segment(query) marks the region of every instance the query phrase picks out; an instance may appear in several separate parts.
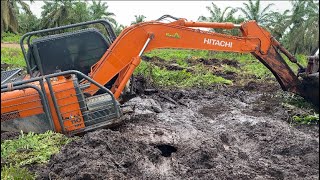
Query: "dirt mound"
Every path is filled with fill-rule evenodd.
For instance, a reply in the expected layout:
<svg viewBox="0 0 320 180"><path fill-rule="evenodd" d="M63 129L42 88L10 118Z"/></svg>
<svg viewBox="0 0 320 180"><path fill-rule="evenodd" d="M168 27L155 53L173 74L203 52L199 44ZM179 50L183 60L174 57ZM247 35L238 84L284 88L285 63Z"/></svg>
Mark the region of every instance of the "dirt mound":
<svg viewBox="0 0 320 180"><path fill-rule="evenodd" d="M48 165L41 167L32 167L40 175L39 179L173 179L228 179L317 179L319 171L319 129L316 125L311 131L294 127L285 121L287 114L272 93L249 91L220 87L215 87L211 91L197 90L163 90L157 93L134 98L124 104L132 106L133 112L125 115L124 124L112 130L99 130L87 134L82 138L70 143L63 148L60 153L53 156ZM274 107L264 111L265 106L259 101L272 101Z"/></svg>
<svg viewBox="0 0 320 180"><path fill-rule="evenodd" d="M99 130L88 134L87 134L80 140L72 142L64 147L58 155L54 156L49 164L50 168L49 172L43 171L40 178L49 178L48 174L53 178L78 179L118 179L140 177L143 175L142 171L136 163L143 160L156 160L157 156L160 156L160 150L147 144L139 142L133 142L119 132L108 130Z"/></svg>

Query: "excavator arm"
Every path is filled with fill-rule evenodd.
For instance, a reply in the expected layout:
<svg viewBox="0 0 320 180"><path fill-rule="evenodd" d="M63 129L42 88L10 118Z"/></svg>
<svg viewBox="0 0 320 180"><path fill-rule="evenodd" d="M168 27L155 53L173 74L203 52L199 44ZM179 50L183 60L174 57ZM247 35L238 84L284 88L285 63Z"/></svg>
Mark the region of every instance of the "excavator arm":
<svg viewBox="0 0 320 180"><path fill-rule="evenodd" d="M283 89L302 95L300 85L300 81L278 52L279 50L283 53L293 62L297 63L295 58L280 45L271 35L271 34L262 28L254 21L245 22L240 25L229 23L189 22L184 19L180 19L170 23L164 23L156 21L147 22L128 27L119 35L115 41L98 62L92 66L90 75L92 79L101 84L106 84L114 77L119 74L117 79L113 86L112 91L117 100L132 74L134 70L139 64L142 53L161 48L193 49L245 53L251 53L272 72ZM226 29L239 28L243 36L233 36L191 28L192 27L219 28ZM93 94L97 93L98 87L92 86L86 90L88 93Z"/></svg>
<svg viewBox="0 0 320 180"><path fill-rule="evenodd" d="M34 53L28 54L35 59L25 59L32 78L26 77L22 80L6 82L1 85L1 131L7 131L44 132L48 130L70 134L76 134L89 131L101 127L110 126L121 121L119 118L121 114L120 107L117 101L132 74L141 61L140 57L145 52L161 48L192 49L245 53L251 53L273 73L283 90L290 91L310 100L315 104L319 106L319 85L316 81L319 75L313 65L319 62L318 56L310 57L308 66L303 74L296 75L290 68L279 53L283 53L291 61L295 63L302 69L303 67L297 63L296 59L272 37L270 33L263 29L254 21L245 22L239 25L227 23L190 22L182 18L170 23L163 23L158 20L142 23L126 28L116 39L111 32L110 46L95 30L80 31L76 33L43 38L31 44ZM92 49L102 48L101 52L86 50L91 56L87 60L97 56L101 57L99 61L90 61L89 67L96 62L90 69L89 78L87 74L89 68L85 69L84 73L69 65L70 61L61 58L66 54L67 46L57 46L67 40L71 41L72 39L77 41L72 45L86 45ZM233 36L200 30L192 27L217 28L227 29L238 28L243 36ZM36 33L47 32L101 22L110 30L111 25L101 20L28 33L24 36L29 38ZM59 51L45 51L54 45L58 48L55 50L62 50L61 54L53 54ZM62 67L66 69L61 72L49 73L57 68ZM17 71L5 72L6 77L12 77ZM46 55L45 58L40 58L39 54ZM83 43L83 39L88 40ZM102 40L99 45L98 40ZM23 46L23 52L26 57ZM56 41L48 41L48 39Z"/></svg>

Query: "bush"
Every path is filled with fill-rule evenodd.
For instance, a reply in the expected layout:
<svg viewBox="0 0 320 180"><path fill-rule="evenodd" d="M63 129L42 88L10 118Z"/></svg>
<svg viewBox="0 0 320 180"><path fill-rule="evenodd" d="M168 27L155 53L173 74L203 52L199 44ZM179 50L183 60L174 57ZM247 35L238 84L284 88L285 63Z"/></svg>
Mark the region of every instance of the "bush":
<svg viewBox="0 0 320 180"><path fill-rule="evenodd" d="M18 68L17 67L21 68L22 67L26 67L26 65L21 49L17 48L12 48L2 47L1 50L1 63L6 63L13 66L12 67Z"/></svg>
<svg viewBox="0 0 320 180"><path fill-rule="evenodd" d="M66 144L72 140L61 134L50 131L42 134L36 134L31 132L27 134L21 133L18 139L10 140L6 140L3 142L1 142L1 159L6 161L6 165L1 170L1 179L34 179L35 175L33 174L23 167L30 164L38 164L47 163L52 155L59 152L62 146Z"/></svg>
<svg viewBox="0 0 320 180"><path fill-rule="evenodd" d="M21 35L17 34L15 34L8 32L3 32L1 36L1 42L14 43L19 43L20 41Z"/></svg>
<svg viewBox="0 0 320 180"><path fill-rule="evenodd" d="M294 123L295 122L299 124L319 124L319 114L316 113L312 115L304 115L296 116L298 115L293 116Z"/></svg>

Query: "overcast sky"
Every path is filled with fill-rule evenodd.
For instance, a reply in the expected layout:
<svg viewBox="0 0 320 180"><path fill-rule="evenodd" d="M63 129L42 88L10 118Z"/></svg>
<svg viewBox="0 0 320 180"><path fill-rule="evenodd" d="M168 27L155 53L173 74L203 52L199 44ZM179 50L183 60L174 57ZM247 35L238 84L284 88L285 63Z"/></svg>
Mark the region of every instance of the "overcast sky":
<svg viewBox="0 0 320 180"><path fill-rule="evenodd" d="M154 20L160 17L165 14L168 14L177 17L195 21L202 15L205 16L209 16L209 12L204 8L211 5L211 2L213 2L217 5L222 9L228 6L235 7L242 7L243 3L247 1L106 1L109 7L109 11L114 13L116 21L120 24L126 25L130 25L132 20L134 22L134 15L143 15L147 17L146 20ZM263 8L270 3L276 4L272 8L272 10L282 12L287 9L291 9L291 3L288 1L260 1ZM42 9L41 8L44 3L41 1L36 1L31 4L27 2L30 6L33 13L38 17L40 17Z"/></svg>

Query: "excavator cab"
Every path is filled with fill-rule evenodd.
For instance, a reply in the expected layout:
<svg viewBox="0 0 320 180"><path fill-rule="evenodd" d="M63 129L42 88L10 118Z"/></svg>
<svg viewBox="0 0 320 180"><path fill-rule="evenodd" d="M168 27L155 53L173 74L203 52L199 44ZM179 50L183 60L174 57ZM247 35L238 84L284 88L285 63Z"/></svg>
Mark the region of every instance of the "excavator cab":
<svg viewBox="0 0 320 180"><path fill-rule="evenodd" d="M35 77L69 70L77 70L87 75L90 71L91 66L95 64L104 54L115 39L116 37L111 25L107 21L99 20L97 21L93 21L54 28L32 32L25 34L22 38L20 43L25 59L27 66L27 70L31 77ZM90 25L101 23L105 29L105 34L95 28L86 28ZM27 53L23 45L25 39L27 39L28 48ZM31 37L35 35L36 36L41 35L41 37L36 38L31 41ZM75 31L71 28L81 28ZM60 33L64 30L68 32Z"/></svg>
<svg viewBox="0 0 320 180"><path fill-rule="evenodd" d="M54 73L58 71L77 70L87 75L90 71L91 66L97 62L107 50L110 46L111 42L106 39L105 36L95 29L91 28L73 32L69 32L61 34L47 36L35 39L30 45L27 54L27 60L31 66L33 76L41 75L45 75Z"/></svg>

